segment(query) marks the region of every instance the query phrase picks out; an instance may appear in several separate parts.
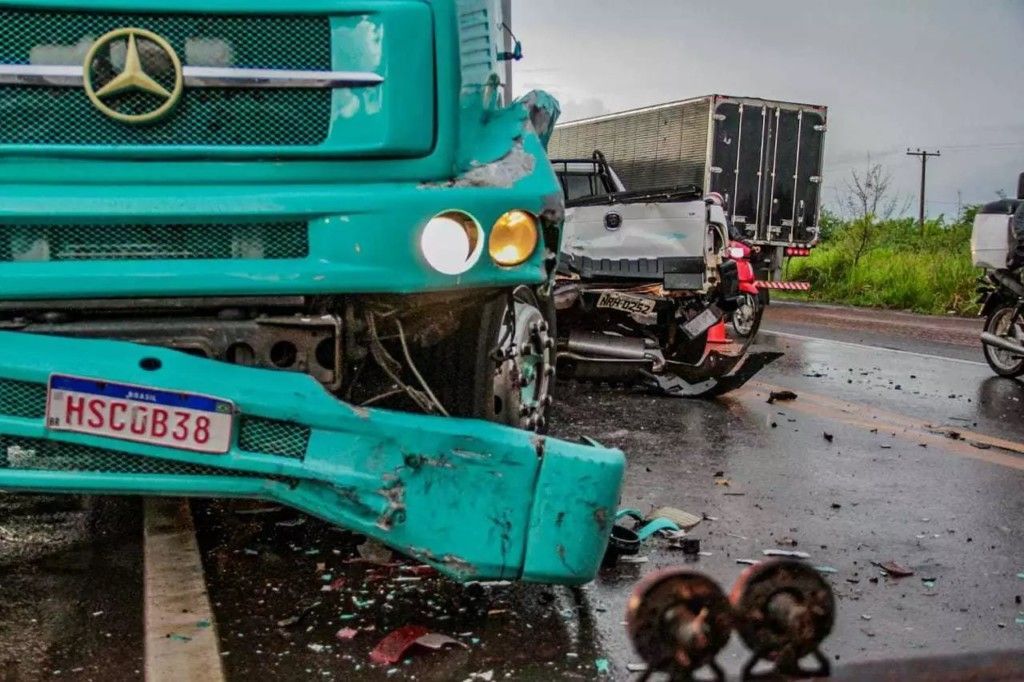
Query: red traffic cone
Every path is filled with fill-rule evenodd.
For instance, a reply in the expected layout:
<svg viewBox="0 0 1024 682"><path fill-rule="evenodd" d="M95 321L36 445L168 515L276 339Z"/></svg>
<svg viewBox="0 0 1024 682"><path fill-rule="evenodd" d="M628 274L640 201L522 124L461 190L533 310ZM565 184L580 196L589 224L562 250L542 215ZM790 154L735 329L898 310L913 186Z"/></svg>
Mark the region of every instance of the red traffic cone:
<svg viewBox="0 0 1024 682"><path fill-rule="evenodd" d="M729 340L726 334L726 326L724 320L720 320L717 324L710 328L708 334L707 343L712 344L728 344Z"/></svg>

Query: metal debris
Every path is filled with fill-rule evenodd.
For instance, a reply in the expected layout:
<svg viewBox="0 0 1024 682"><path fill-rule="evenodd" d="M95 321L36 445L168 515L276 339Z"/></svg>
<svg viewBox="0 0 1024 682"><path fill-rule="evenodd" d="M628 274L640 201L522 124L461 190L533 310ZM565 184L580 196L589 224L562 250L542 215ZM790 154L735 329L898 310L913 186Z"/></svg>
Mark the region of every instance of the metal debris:
<svg viewBox="0 0 1024 682"><path fill-rule="evenodd" d="M774 404L776 402L786 402L798 399L798 396L795 392L787 390L783 390L781 391L772 391L767 402L770 404Z"/></svg>

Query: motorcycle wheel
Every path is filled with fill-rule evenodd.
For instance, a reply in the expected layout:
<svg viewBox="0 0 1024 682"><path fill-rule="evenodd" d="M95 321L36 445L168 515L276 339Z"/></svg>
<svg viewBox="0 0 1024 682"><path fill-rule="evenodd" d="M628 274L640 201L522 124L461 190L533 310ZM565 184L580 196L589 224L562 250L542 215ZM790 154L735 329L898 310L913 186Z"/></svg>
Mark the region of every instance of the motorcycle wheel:
<svg viewBox="0 0 1024 682"><path fill-rule="evenodd" d="M744 293L742 303L732 315L732 326L735 333L742 338L754 338L758 332L762 319L764 308L758 296Z"/></svg>
<svg viewBox="0 0 1024 682"><path fill-rule="evenodd" d="M1016 306L1005 306L993 310L989 315L986 322L985 331L1000 337L1010 338L1024 344L1024 317L1018 314ZM983 350L987 362L991 369L999 376L1010 378L1016 378L1024 375L1024 358L1013 354L1007 351L984 345Z"/></svg>

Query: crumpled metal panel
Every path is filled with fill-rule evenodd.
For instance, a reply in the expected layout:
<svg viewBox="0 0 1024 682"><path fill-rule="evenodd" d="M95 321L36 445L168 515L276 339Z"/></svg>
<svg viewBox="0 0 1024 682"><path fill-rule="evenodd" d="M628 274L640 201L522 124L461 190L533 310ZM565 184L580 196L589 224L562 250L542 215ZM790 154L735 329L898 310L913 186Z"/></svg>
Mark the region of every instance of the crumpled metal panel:
<svg viewBox="0 0 1024 682"><path fill-rule="evenodd" d="M121 342L75 339L0 332L0 381L44 383L54 372L177 391L208 394L232 401L242 415L297 424L311 429L304 459L243 451L236 440L227 455L206 455L94 436L47 430L43 417L0 413L0 490L80 493L252 497L280 502L368 536L461 580L510 579L582 585L594 577L605 548L624 473L624 456L619 451L565 442L489 423L357 408L338 401L309 376L228 365L164 349ZM145 358L159 360L159 370L141 368ZM86 459L90 465L77 468L71 464Z"/></svg>

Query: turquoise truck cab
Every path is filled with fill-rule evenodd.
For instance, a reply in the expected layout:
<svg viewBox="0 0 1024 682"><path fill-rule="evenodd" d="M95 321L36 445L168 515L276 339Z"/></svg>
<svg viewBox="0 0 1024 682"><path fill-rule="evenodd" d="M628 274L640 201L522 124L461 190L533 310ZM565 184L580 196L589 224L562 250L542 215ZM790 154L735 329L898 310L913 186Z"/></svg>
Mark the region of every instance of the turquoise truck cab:
<svg viewBox="0 0 1024 682"><path fill-rule="evenodd" d="M542 436L554 370L551 287L563 216L562 194L543 149L559 110L543 92L512 102L507 94L509 16L498 0L175 0L0 0L0 489L10 491L251 497L279 501L374 538L460 579L510 579L577 584L591 580L605 550L625 467L621 452Z"/></svg>

